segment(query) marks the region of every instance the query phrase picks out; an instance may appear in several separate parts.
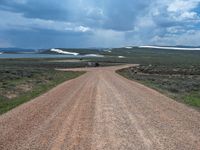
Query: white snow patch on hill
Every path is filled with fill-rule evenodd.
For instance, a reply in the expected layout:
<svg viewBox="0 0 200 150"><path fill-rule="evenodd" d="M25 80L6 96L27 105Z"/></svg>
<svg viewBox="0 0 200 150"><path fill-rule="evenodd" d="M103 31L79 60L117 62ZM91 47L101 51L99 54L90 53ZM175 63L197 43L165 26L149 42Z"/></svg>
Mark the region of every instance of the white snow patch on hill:
<svg viewBox="0 0 200 150"><path fill-rule="evenodd" d="M76 56L80 54L78 53L65 51L58 49L51 49L52 52L55 52L61 54L74 55Z"/></svg>
<svg viewBox="0 0 200 150"><path fill-rule="evenodd" d="M118 56L118 58L126 58L123 56Z"/></svg>
<svg viewBox="0 0 200 150"><path fill-rule="evenodd" d="M128 47L124 47L127 49L132 49L134 47L126 46Z"/></svg>
<svg viewBox="0 0 200 150"><path fill-rule="evenodd" d="M187 48L173 47L169 47L155 46L139 46L139 48L148 48L161 49L166 49L179 50L200 50L200 48Z"/></svg>
<svg viewBox="0 0 200 150"><path fill-rule="evenodd" d="M87 57L105 57L103 55L93 54L87 54L83 56Z"/></svg>

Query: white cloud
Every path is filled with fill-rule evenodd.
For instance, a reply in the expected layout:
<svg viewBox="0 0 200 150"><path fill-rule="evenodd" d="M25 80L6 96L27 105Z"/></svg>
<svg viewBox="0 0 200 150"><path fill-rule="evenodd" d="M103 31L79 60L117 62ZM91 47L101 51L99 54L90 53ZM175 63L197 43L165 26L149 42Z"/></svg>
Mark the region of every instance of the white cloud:
<svg viewBox="0 0 200 150"><path fill-rule="evenodd" d="M78 31L82 32L86 32L90 31L90 28L89 27L79 26L80 27L75 27L75 31L77 31L80 32Z"/></svg>
<svg viewBox="0 0 200 150"><path fill-rule="evenodd" d="M174 2L168 3L167 10L172 19L173 19L177 21L190 21L195 20L193 21L198 20L199 22L199 17L197 13L195 12L194 11L194 10L198 5L200 2L200 0L175 0Z"/></svg>
<svg viewBox="0 0 200 150"><path fill-rule="evenodd" d="M169 27L166 29L168 33L175 34L182 33L186 32L186 29L180 26L172 26L174 27Z"/></svg>
<svg viewBox="0 0 200 150"><path fill-rule="evenodd" d="M76 32L87 32L91 31L91 28L83 26L76 26L74 25L72 26L73 25L65 27L66 32L67 31Z"/></svg>
<svg viewBox="0 0 200 150"><path fill-rule="evenodd" d="M176 0L172 2L171 0L170 2L167 9L169 12L182 12L189 11L193 9L197 6L200 1L198 0Z"/></svg>
<svg viewBox="0 0 200 150"><path fill-rule="evenodd" d="M82 26L74 23L68 22L57 21L51 20L46 20L35 18L37 19L29 18L25 18L22 14L18 13L7 12L5 11L0 11L0 15L4 18L3 21L0 22L0 30L14 29L23 30L33 30L36 28L53 30L60 31L82 32L87 32L91 30L89 27ZM7 19L8 18L10 19Z"/></svg>
<svg viewBox="0 0 200 150"><path fill-rule="evenodd" d="M180 17L182 20L185 19L193 19L198 18L198 16L196 12L183 12L180 16Z"/></svg>
<svg viewBox="0 0 200 150"><path fill-rule="evenodd" d="M186 32L181 34L172 34L174 35L169 34L161 37L162 36L156 36L151 39L151 44L160 45L170 46L173 45L185 45L200 46L199 42L200 36L200 31L195 31L195 32L192 30L190 30Z"/></svg>

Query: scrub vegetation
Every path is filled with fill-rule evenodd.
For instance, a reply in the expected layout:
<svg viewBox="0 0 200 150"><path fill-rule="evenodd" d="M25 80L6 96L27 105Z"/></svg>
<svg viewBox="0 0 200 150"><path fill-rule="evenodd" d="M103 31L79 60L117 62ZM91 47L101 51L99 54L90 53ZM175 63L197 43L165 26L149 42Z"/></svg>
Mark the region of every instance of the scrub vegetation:
<svg viewBox="0 0 200 150"><path fill-rule="evenodd" d="M55 70L56 64L52 65L48 64L49 63L44 63L44 65L41 63L28 60L1 60L0 63L0 114L4 113L19 105L32 99L44 93L59 84L67 80L75 78L84 73L85 72L64 72Z"/></svg>
<svg viewBox="0 0 200 150"><path fill-rule="evenodd" d="M119 70L118 73L132 80L135 80L141 83L153 88L170 97L180 102L182 102L188 104L192 106L200 107L200 66L189 66L185 67L181 66L166 66L161 65L145 66L142 65L135 68L131 68Z"/></svg>

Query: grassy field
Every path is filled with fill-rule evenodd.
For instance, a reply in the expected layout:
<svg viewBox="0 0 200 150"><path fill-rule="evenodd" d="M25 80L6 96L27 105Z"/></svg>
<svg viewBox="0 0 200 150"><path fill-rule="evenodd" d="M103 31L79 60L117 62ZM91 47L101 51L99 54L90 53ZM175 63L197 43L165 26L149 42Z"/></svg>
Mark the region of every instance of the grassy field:
<svg viewBox="0 0 200 150"><path fill-rule="evenodd" d="M53 63L43 62L40 60L35 61L33 60L0 60L0 114L4 113L19 105L32 99L44 93L59 84L67 80L72 79L79 76L80 75L84 73L82 72L65 72L57 71L53 68L58 68L64 66L69 66L74 67L80 66L85 64L76 64L72 65L67 63L68 64L60 63L61 64Z"/></svg>
<svg viewBox="0 0 200 150"><path fill-rule="evenodd" d="M183 65L177 66L157 65L143 66L143 65L136 68L131 68L119 70L118 73L124 76L129 79L138 81L139 82L157 90L166 95L180 102L182 102L192 106L199 107L200 109L200 66L181 66Z"/></svg>

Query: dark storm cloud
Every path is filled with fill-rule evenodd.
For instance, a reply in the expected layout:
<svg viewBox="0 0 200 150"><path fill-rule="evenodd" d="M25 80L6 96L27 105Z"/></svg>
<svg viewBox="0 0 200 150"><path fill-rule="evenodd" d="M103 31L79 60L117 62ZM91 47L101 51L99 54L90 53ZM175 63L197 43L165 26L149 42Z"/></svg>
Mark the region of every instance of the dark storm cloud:
<svg viewBox="0 0 200 150"><path fill-rule="evenodd" d="M20 3L17 1L12 1L2 0L4 1L0 2L0 8L11 11L21 13L26 17L29 18L36 18L54 20L67 20L69 13L63 5L62 1L48 0L43 0L39 1L33 0L25 1L24 3Z"/></svg>
<svg viewBox="0 0 200 150"><path fill-rule="evenodd" d="M84 47L86 46L85 39L87 39L88 34L77 33L69 32L62 32L50 30L44 30L46 29L40 30L42 29L38 29L36 30L23 30L25 31L13 30L8 31L4 34L4 38L7 39L8 39L13 42L11 43L14 45L20 45L21 47L36 48L43 48L62 47ZM37 46L37 47L35 46L36 44Z"/></svg>
<svg viewBox="0 0 200 150"><path fill-rule="evenodd" d="M7 45L29 47L77 47L101 45L113 46L137 44L172 44L171 42L179 44L184 41L184 37L195 32L197 35L193 37L198 37L200 22L199 11L199 4L200 0L177 0L173 1L169 0L165 0L161 1L157 0L145 0L141 1L135 0L68 0L61 0L57 1L53 0L0 0L0 15L1 19L0 26L0 46ZM191 38L191 45L195 44ZM183 39L178 41L177 39Z"/></svg>
<svg viewBox="0 0 200 150"><path fill-rule="evenodd" d="M41 0L43 1L29 0L23 2L25 3L21 3L18 1L12 0L10 1L4 0L0 2L0 9L21 13L27 18L37 18L49 20L69 21L80 22L83 24L96 26L100 26L104 28L112 29L117 30L130 30L133 28L134 24L136 18L143 15L148 5L149 0L144 2L140 2L129 0L123 0L125 1L118 0L112 1L114 0L104 0L100 3L96 2L100 6L95 6L95 3L87 2L86 3L79 0L62 0L58 1L52 0Z"/></svg>

